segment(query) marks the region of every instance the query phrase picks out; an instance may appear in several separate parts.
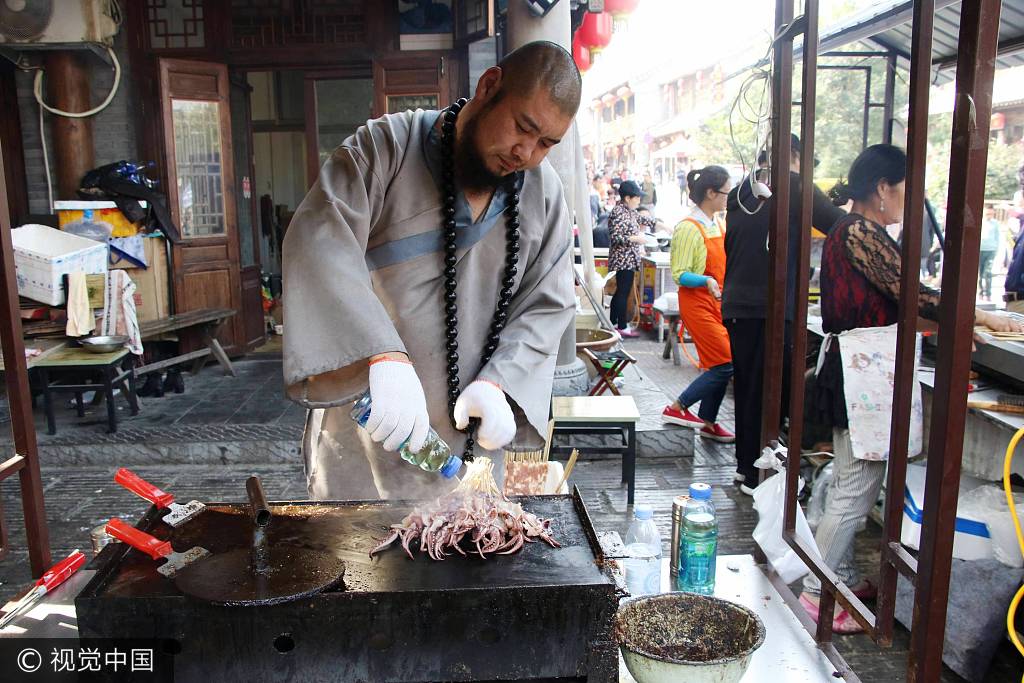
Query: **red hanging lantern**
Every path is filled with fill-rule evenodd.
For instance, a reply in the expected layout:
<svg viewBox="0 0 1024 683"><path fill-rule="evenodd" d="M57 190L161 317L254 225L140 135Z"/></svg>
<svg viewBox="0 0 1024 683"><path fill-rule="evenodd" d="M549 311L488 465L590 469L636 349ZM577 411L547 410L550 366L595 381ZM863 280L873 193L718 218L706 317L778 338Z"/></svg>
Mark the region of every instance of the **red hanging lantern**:
<svg viewBox="0 0 1024 683"><path fill-rule="evenodd" d="M604 7L605 12L610 13L615 19L620 18L635 11L639 3L639 0L605 0Z"/></svg>
<svg viewBox="0 0 1024 683"><path fill-rule="evenodd" d="M583 46L588 48L592 56L608 46L611 39L613 27L613 18L608 12L594 13L587 12L576 35Z"/></svg>
<svg viewBox="0 0 1024 683"><path fill-rule="evenodd" d="M581 73L586 72L592 65L590 51L586 46L582 45L577 36L572 43L572 55L575 63Z"/></svg>

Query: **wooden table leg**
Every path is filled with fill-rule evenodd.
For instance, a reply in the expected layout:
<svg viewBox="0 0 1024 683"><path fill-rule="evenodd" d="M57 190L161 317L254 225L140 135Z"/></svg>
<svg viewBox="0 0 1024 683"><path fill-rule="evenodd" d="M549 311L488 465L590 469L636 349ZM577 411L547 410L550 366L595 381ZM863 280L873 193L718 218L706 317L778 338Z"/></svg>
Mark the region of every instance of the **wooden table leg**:
<svg viewBox="0 0 1024 683"><path fill-rule="evenodd" d="M52 393L50 387L50 380L48 370L44 368L39 368L39 370L43 386L44 411L47 419L47 428L48 434L52 435L56 434L56 427Z"/></svg>
<svg viewBox="0 0 1024 683"><path fill-rule="evenodd" d="M224 369L226 374L235 378L236 374L230 360L216 337L216 332L224 321L220 321L213 326L208 325L204 327L203 335L203 339L213 355Z"/></svg>
<svg viewBox="0 0 1024 683"><path fill-rule="evenodd" d="M122 391L124 391L131 410L131 415L138 415L139 409L136 392L136 387L134 367L135 362L133 357L129 354L122 365L122 368L125 372L127 376L123 378L120 383ZM127 368L123 367L127 364Z"/></svg>
<svg viewBox="0 0 1024 683"><path fill-rule="evenodd" d="M83 398L83 392L75 392L74 396L76 405L76 412L78 417L80 418L84 417L85 414Z"/></svg>
<svg viewBox="0 0 1024 683"><path fill-rule="evenodd" d="M625 360L615 360L609 369L606 383L609 390L616 396L621 396L621 393L614 381L623 370L628 366L629 362Z"/></svg>
<svg viewBox="0 0 1024 683"><path fill-rule="evenodd" d="M108 433L116 433L117 429L116 418L116 406L114 402L114 390L113 381L116 371L116 367L112 364L105 367L103 371L103 381L104 395L107 405L108 427Z"/></svg>

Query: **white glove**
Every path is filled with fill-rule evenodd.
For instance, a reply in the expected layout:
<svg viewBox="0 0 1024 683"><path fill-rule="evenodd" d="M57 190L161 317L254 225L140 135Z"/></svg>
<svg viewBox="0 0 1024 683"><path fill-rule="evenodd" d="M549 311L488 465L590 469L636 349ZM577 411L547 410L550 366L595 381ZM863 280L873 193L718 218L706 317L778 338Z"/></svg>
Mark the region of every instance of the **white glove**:
<svg viewBox="0 0 1024 683"><path fill-rule="evenodd" d="M382 447L389 451L396 451L408 438L408 449L414 453L422 449L428 434L429 420L423 388L412 364L407 362L383 360L372 363L369 368L369 386L372 405L365 428L375 442L383 442Z"/></svg>
<svg viewBox="0 0 1024 683"><path fill-rule="evenodd" d="M472 416L481 420L476 436L477 443L486 450L497 450L507 445L514 439L517 430L514 416L504 393L497 385L485 380L478 380L473 382L460 393L454 408L454 415L457 429L464 429Z"/></svg>

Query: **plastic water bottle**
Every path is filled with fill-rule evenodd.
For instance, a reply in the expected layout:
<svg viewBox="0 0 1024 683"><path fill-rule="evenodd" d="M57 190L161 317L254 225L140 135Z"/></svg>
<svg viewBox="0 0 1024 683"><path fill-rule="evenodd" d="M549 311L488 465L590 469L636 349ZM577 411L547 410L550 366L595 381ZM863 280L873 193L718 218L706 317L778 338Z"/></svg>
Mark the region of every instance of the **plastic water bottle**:
<svg viewBox="0 0 1024 683"><path fill-rule="evenodd" d="M636 505L634 511L635 517L627 532L625 543L628 557L625 561L626 582L629 592L634 596L659 593L661 572L661 538L653 517L653 508L648 505Z"/></svg>
<svg viewBox="0 0 1024 683"><path fill-rule="evenodd" d="M714 593L718 528L715 508L710 499L712 486L704 483L694 483L689 486L689 498L683 511L683 519L680 537L680 547L675 551L679 553L679 572L676 585L679 590L709 595Z"/></svg>
<svg viewBox="0 0 1024 683"><path fill-rule="evenodd" d="M457 456L451 453L450 447L431 427L423 446L419 451L413 452L407 448L407 440L400 445L399 454L404 460L419 467L425 471L436 472L449 479L455 476L462 467L463 461ZM372 402L368 389L355 403L350 412L350 416L359 426L364 428L370 416Z"/></svg>

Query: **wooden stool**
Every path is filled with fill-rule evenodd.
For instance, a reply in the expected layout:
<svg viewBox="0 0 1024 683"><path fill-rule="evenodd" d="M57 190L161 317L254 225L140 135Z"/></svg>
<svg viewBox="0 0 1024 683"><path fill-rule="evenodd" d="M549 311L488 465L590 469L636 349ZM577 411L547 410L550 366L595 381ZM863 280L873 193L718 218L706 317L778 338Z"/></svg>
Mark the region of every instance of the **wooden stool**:
<svg viewBox="0 0 1024 683"><path fill-rule="evenodd" d="M601 396L605 390L609 390L616 396L621 396L620 392L614 383L614 379L629 365L636 362L635 358L623 350L608 352L594 352L584 347L583 353L593 365L599 376L598 381L590 391L588 396ZM605 367L605 362L610 362L611 366Z"/></svg>
<svg viewBox="0 0 1024 683"><path fill-rule="evenodd" d="M622 482L627 484L627 502L632 505L635 494L636 444L636 424L640 416L634 400L631 396L596 397L553 397L551 406L552 422L552 439L558 435L566 435L570 443L565 446L551 446L550 453L570 453L574 448L593 453L622 453ZM622 445L593 447L572 444L574 435L612 435L621 438Z"/></svg>
<svg viewBox="0 0 1024 683"><path fill-rule="evenodd" d="M67 347L53 353L34 366L41 379L48 430L51 435L57 433L53 397L53 393L71 393L75 395L77 413L79 417L84 416L83 391L101 391L106 398L109 433L115 433L117 428L116 413L113 390L115 385L119 386L130 406L132 415L138 414L138 405L135 393L134 361L125 347L109 353L96 354L78 347ZM97 376L101 383L74 383L83 379ZM51 375L62 376L57 380L51 380Z"/></svg>

